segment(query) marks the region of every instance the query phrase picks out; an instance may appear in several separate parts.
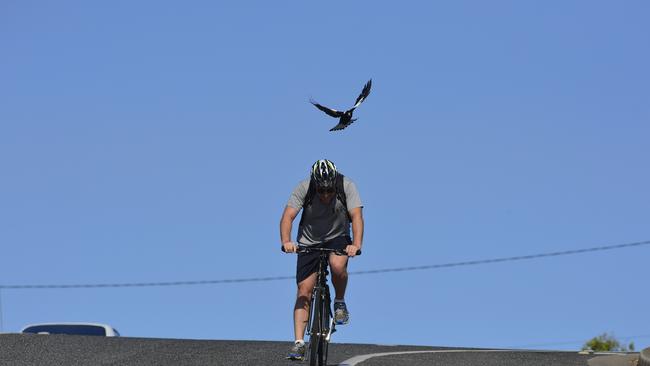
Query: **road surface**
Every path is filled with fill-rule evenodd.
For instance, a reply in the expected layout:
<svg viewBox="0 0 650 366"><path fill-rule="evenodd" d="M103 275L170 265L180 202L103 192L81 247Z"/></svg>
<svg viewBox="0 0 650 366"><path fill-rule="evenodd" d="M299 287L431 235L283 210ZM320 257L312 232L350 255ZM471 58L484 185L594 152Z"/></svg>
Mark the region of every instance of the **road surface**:
<svg viewBox="0 0 650 366"><path fill-rule="evenodd" d="M308 363L287 361L284 357L291 344L287 342L183 340L169 339L153 339L118 337L113 338L84 336L0 334L0 365L9 366L55 365L80 366L117 365L121 366L176 365L216 366L225 365L304 366ZM329 366L398 366L402 365L417 366L427 365L462 366L478 365L483 366L586 366L593 355L582 355L575 352L464 349L452 348L408 346L390 346L334 343L330 347Z"/></svg>

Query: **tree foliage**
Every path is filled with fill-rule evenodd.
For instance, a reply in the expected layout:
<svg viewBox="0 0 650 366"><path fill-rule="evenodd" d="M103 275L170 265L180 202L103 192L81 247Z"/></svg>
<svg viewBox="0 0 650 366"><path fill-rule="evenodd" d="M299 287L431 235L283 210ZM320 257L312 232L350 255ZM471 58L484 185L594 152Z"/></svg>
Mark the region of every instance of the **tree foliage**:
<svg viewBox="0 0 650 366"><path fill-rule="evenodd" d="M623 352L634 351L634 343L632 342L626 346L621 344L614 336L607 333L602 334L593 338L585 343L582 348L584 350L591 350L597 352Z"/></svg>

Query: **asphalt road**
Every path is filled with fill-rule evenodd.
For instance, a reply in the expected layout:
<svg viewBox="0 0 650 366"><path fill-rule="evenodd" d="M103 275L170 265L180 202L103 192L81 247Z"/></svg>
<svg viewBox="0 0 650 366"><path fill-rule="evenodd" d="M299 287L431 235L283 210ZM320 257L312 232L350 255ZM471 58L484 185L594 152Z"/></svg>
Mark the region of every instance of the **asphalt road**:
<svg viewBox="0 0 650 366"><path fill-rule="evenodd" d="M0 338L0 366L44 366L53 365L79 366L118 365L122 366L175 365L218 366L223 365L306 366L304 362L288 362L284 357L290 346L289 342L231 341L182 340L168 339L149 339L118 337L114 338L81 336L2 334ZM403 365L416 366L432 365L461 366L479 365L484 366L550 366L554 365L571 366L587 366L589 359L595 357L571 352L549 352L486 350L429 347L344 344L333 343L330 347L329 366L343 365L344 360L350 366L399 366ZM378 353L410 352L419 351L421 353L406 353L373 357L363 356Z"/></svg>

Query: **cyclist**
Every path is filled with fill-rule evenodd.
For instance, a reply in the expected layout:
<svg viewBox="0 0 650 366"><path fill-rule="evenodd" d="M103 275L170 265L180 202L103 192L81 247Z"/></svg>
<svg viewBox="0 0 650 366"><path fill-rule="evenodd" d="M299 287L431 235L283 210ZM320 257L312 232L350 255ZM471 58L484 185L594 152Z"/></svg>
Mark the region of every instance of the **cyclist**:
<svg viewBox="0 0 650 366"><path fill-rule="evenodd" d="M315 162L312 167L310 178L300 182L291 194L282 216L280 224L281 242L286 253L295 253L298 249L297 244L308 246L322 246L335 249L344 249L348 256L330 255L329 262L335 292L334 309L334 321L340 325L349 323L349 315L344 298L348 279L347 267L348 257L354 257L362 245L364 225L361 200L355 184L349 179L338 172L335 165L329 160L323 159ZM286 358L294 360L303 360L306 348L303 338L308 320L312 290L315 284L318 261L318 253L298 253L296 278L298 290L294 310L294 322L295 342ZM303 212L298 231L297 243L291 240L292 223L302 208ZM352 227L352 238L349 234Z"/></svg>

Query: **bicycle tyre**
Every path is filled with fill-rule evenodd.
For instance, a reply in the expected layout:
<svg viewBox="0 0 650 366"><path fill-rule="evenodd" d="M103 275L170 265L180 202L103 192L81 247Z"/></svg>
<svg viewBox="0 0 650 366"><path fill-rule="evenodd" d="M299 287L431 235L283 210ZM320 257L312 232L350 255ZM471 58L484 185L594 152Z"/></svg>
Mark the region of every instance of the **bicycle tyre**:
<svg viewBox="0 0 650 366"><path fill-rule="evenodd" d="M326 356L324 352L324 348L326 341L325 343L324 337L320 336L318 342L319 340L319 344L318 349L319 347L318 356L318 366L326 366Z"/></svg>
<svg viewBox="0 0 650 366"><path fill-rule="evenodd" d="M330 319L332 315L330 305L329 292L327 287L321 295L320 302L320 333L318 351L318 366L327 366L328 350L328 343L326 335L328 333L331 326Z"/></svg>
<svg viewBox="0 0 650 366"><path fill-rule="evenodd" d="M321 313L322 301L320 289L317 289L313 295L311 312L312 312L309 346L310 350L310 366L322 366L322 337L321 332L322 328L322 318Z"/></svg>
<svg viewBox="0 0 650 366"><path fill-rule="evenodd" d="M321 364L322 366L326 366L327 365L328 353L328 347L329 343L323 338L321 341L321 344L320 349L321 347L322 360Z"/></svg>
<svg viewBox="0 0 650 366"><path fill-rule="evenodd" d="M331 309L331 301L329 295L329 291L325 291L325 298L321 305L321 312L322 324L326 327L325 329L329 334L331 331L330 327L333 327L332 317L333 315ZM323 335L321 343L322 365L327 365L328 353L329 343L325 335ZM321 332L324 334L326 332Z"/></svg>

